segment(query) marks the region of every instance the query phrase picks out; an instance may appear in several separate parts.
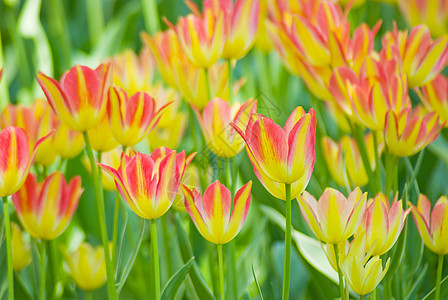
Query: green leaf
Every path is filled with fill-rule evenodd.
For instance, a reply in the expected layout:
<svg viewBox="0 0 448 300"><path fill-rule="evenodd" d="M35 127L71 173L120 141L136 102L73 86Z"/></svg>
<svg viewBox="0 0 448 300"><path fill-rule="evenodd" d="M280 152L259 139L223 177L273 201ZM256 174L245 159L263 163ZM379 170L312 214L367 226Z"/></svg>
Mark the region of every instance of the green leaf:
<svg viewBox="0 0 448 300"><path fill-rule="evenodd" d="M407 221L403 230L398 240L396 245L395 250L391 259L390 265L386 275L385 278L392 278L392 276L398 268L400 265L403 258L405 252L405 248L407 237Z"/></svg>
<svg viewBox="0 0 448 300"><path fill-rule="evenodd" d="M311 264L315 268L333 282L338 283L338 275L336 271L334 271L327 259L326 255L318 241L296 230L293 230L292 237L297 246L298 249L307 262ZM273 209L269 207L262 205L261 209L268 217L271 221L280 227L284 230L285 226L285 218L280 213Z"/></svg>
<svg viewBox="0 0 448 300"><path fill-rule="evenodd" d="M422 283L422 282L426 275L427 269L428 271L428 264L426 264L415 281L414 281L412 285L408 290L405 297L405 300L411 299L411 297L417 289Z"/></svg>
<svg viewBox="0 0 448 300"><path fill-rule="evenodd" d="M192 281L195 290L199 299L210 300L215 299L210 289L206 283L195 261L193 261L193 265L190 273L190 277ZM178 235L180 252L183 261L186 261L192 257L193 257L193 253L192 248L187 235L181 223L182 223L180 216L177 213L176 218L176 227Z"/></svg>
<svg viewBox="0 0 448 300"><path fill-rule="evenodd" d="M253 265L252 266L252 272L255 283L257 287L258 292L261 300L263 300L263 297L261 289L259 283L257 279Z"/></svg>
<svg viewBox="0 0 448 300"><path fill-rule="evenodd" d="M440 294L443 295L446 291L448 288L448 276L447 276L443 278L440 284ZM435 293L436 288L434 288L421 300L425 300L430 299L430 298L434 292Z"/></svg>
<svg viewBox="0 0 448 300"><path fill-rule="evenodd" d="M174 299L175 295L179 288L182 282L184 281L192 266L195 258L193 256L182 268L173 275L167 284L162 293L161 299L164 300Z"/></svg>

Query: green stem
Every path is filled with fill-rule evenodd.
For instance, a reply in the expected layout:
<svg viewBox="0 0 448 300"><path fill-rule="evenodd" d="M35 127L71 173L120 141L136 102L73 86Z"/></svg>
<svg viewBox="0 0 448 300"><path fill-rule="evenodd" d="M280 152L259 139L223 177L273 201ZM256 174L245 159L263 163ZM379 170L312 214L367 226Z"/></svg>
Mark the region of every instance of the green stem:
<svg viewBox="0 0 448 300"><path fill-rule="evenodd" d="M380 163L381 163L379 154L378 149L378 143L377 132L373 131L372 133L373 137L374 147L375 165L375 169L374 170L376 178L376 182L380 190L382 190L382 186L380 168Z"/></svg>
<svg viewBox="0 0 448 300"><path fill-rule="evenodd" d="M362 300L363 299L363 295L360 295L359 300Z"/></svg>
<svg viewBox="0 0 448 300"><path fill-rule="evenodd" d="M47 243L45 240L41 240L40 267L40 298L41 300L46 299L46 267L46 261Z"/></svg>
<svg viewBox="0 0 448 300"><path fill-rule="evenodd" d="M151 220L150 228L151 232L152 255L153 261L155 286L154 293L155 297L154 298L155 300L159 300L160 298L160 272L159 261L158 248L157 233L157 229L156 220Z"/></svg>
<svg viewBox="0 0 448 300"><path fill-rule="evenodd" d="M121 199L120 198L120 194L117 190L114 208L114 217L113 230L112 235L113 233L112 244L112 264L115 269L116 263L116 251L117 247L118 229L119 212Z"/></svg>
<svg viewBox="0 0 448 300"><path fill-rule="evenodd" d="M231 179L232 181L231 186L231 190L232 200L234 196L238 179L238 169L237 156L231 158Z"/></svg>
<svg viewBox="0 0 448 300"><path fill-rule="evenodd" d="M104 29L104 18L103 13L102 0L86 0L87 16L88 25L89 29L89 35L91 46L93 49L100 38Z"/></svg>
<svg viewBox="0 0 448 300"><path fill-rule="evenodd" d="M148 31L151 35L153 35L159 31L160 31L159 17L157 5L157 1L155 0L142 0L143 15L144 17L145 26Z"/></svg>
<svg viewBox="0 0 448 300"><path fill-rule="evenodd" d="M10 223L9 212L8 201L8 197L3 197L3 205L5 221L5 236L7 255L8 282L8 291L9 299L14 299L14 282L13 275L14 277L13 271L12 248L11 230Z"/></svg>
<svg viewBox="0 0 448 300"><path fill-rule="evenodd" d="M373 290L372 295L372 300L377 300L377 287Z"/></svg>
<svg viewBox="0 0 448 300"><path fill-rule="evenodd" d="M334 248L335 255L337 267L338 269L338 274L339 286L341 298L342 300L346 299L345 294L343 277L339 262L338 244L333 244Z"/></svg>
<svg viewBox="0 0 448 300"><path fill-rule="evenodd" d="M440 298L440 286L442 274L443 266L444 255L439 255L438 260L437 274L436 285L435 300L439 300Z"/></svg>
<svg viewBox="0 0 448 300"><path fill-rule="evenodd" d="M392 154L388 154L386 161L386 165L385 184L385 193L386 197L390 198L390 192L394 190L394 186L396 185L397 177L397 167L399 158Z"/></svg>
<svg viewBox="0 0 448 300"><path fill-rule="evenodd" d="M286 218L285 239L284 262L283 285L282 300L289 299L290 280L291 257L291 184L285 184L286 202Z"/></svg>
<svg viewBox="0 0 448 300"><path fill-rule="evenodd" d="M221 300L225 300L224 285L224 274L223 261L222 244L218 244L217 247L218 254L219 270L220 289Z"/></svg>
<svg viewBox="0 0 448 300"><path fill-rule="evenodd" d="M102 241L102 245L104 249L106 266L107 280L107 284L109 299L115 300L117 296L116 297L115 282L115 278L113 269L111 259L108 242L106 223L104 200L102 191L100 178L93 154L90 142L88 136L85 131L83 134L85 140L86 146L86 151L90 161L92 174L92 178L94 186L95 192L95 197L97 205L99 223Z"/></svg>
<svg viewBox="0 0 448 300"><path fill-rule="evenodd" d="M227 61L228 67L228 76L229 94L229 101L228 101L231 106L233 103L233 74L232 59L229 58Z"/></svg>
<svg viewBox="0 0 448 300"><path fill-rule="evenodd" d="M167 273L169 279L170 274L172 274L172 260L171 256L172 252L170 250L169 252L170 246L170 239L168 227L167 222L168 222L168 218L166 217L161 219L161 223L163 236L163 240L165 253L165 261Z"/></svg>

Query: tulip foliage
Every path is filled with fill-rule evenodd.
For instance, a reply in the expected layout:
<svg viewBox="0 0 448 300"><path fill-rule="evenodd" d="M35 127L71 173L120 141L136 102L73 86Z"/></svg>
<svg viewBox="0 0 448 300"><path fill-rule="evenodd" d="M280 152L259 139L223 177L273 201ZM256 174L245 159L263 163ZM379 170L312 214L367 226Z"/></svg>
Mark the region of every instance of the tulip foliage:
<svg viewBox="0 0 448 300"><path fill-rule="evenodd" d="M322 0L50 1L1 1L0 6L0 192L3 204L0 215L0 299L342 299L447 299L448 197L448 0Z"/></svg>

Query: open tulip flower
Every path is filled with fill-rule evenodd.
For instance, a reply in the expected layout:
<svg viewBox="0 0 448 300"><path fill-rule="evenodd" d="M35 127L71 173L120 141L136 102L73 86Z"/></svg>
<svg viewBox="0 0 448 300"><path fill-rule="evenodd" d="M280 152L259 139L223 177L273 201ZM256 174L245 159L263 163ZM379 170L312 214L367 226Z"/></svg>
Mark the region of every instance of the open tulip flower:
<svg viewBox="0 0 448 300"><path fill-rule="evenodd" d="M448 201L447 197L443 196L438 199L431 212L431 203L425 195L421 194L419 195L417 207L409 203L411 208L415 223L422 239L426 247L433 252L439 255L444 255L448 254L448 230L446 229L448 226L448 208L447 210Z"/></svg>
<svg viewBox="0 0 448 300"><path fill-rule="evenodd" d="M179 18L177 26L172 25L168 21L168 25L176 32L181 45L186 55L191 62L198 67L204 68L208 68L215 64L222 55L227 35L227 31L224 22L224 14L222 13L218 16L214 16L211 10L207 8L202 16L192 14Z"/></svg>
<svg viewBox="0 0 448 300"><path fill-rule="evenodd" d="M65 259L70 269L73 278L77 286L86 291L90 291L98 289L103 286L106 281L106 267L103 247L99 246L95 247L85 241L72 253L65 253Z"/></svg>
<svg viewBox="0 0 448 300"><path fill-rule="evenodd" d="M43 183L38 183L34 174L30 173L23 187L16 193L12 197L13 202L20 220L23 225L32 236L38 239L51 240L56 238L65 230L77 208L80 197L84 190L81 186L81 178L78 176L74 178L67 184L65 180L64 175L60 172L55 172L46 178Z"/></svg>
<svg viewBox="0 0 448 300"><path fill-rule="evenodd" d="M354 139L348 136L344 136L338 143L334 142L330 137L324 137L322 141L324 157L331 175L337 184L341 186L346 186L347 184L357 186L365 186L368 182L368 178L358 148ZM371 169L375 170L377 162L375 160L373 134L377 133L370 133L365 136L365 142ZM382 141L378 146L378 153L381 155L384 145Z"/></svg>
<svg viewBox="0 0 448 300"><path fill-rule="evenodd" d="M193 107L202 130L202 132L211 150L217 155L221 157L233 157L239 153L243 148L245 144L241 137L230 124L232 123L241 128L245 128L250 120L252 114L256 112L257 101L253 99L249 99L244 104L235 103L231 106L225 101L220 98L214 98L207 104L202 113L195 107Z"/></svg>
<svg viewBox="0 0 448 300"><path fill-rule="evenodd" d="M153 220L157 219L166 213L171 206L176 195L185 170L193 158L195 154L191 154L187 158L184 150L180 153L165 147L155 149L150 156L139 152L129 156L122 154L121 163L118 169L102 164L98 164L115 179L116 185L121 195L125 199L132 210L139 216L145 219Z"/></svg>
<svg viewBox="0 0 448 300"><path fill-rule="evenodd" d="M232 240L239 232L242 227L248 212L250 204L252 183L251 181L238 190L233 201L233 206L230 191L223 185L219 181L215 181L213 184L209 185L205 191L203 196L195 189L190 189L186 186L182 184L182 189L185 196L185 206L197 228L203 237L214 244L225 244Z"/></svg>
<svg viewBox="0 0 448 300"><path fill-rule="evenodd" d="M133 146L140 142L158 123L163 113L171 103L169 103L156 110L156 103L154 99L145 92L138 92L129 98L127 94L123 89L115 87L111 87L109 93L108 116L113 135L118 143L119 143L123 146Z"/></svg>
<svg viewBox="0 0 448 300"><path fill-rule="evenodd" d="M17 223L11 223L12 233L12 244L13 256L12 254L13 262L13 267L16 272L20 271L29 265L31 261L31 249L30 245L29 240L26 239L25 234L21 229Z"/></svg>
<svg viewBox="0 0 448 300"><path fill-rule="evenodd" d="M422 116L417 115L409 109L408 109L397 115L391 111L387 113L386 118L385 133L385 141L388 151L398 157L404 157L413 155L421 150L436 139L444 124L440 125L436 112L432 112Z"/></svg>
<svg viewBox="0 0 448 300"><path fill-rule="evenodd" d="M243 138L247 147L247 152L253 164L254 168L260 173L275 182L291 184L300 180L303 184L302 189L299 193L305 188L311 176L313 170L315 158L315 140L316 118L313 108L307 114L302 107L297 107L291 114L287 120L283 129L271 119L262 115L254 116L249 122L244 132L239 128L237 124L231 124Z"/></svg>
<svg viewBox="0 0 448 300"><path fill-rule="evenodd" d="M203 11L209 10L213 11L213 15L219 17L223 12L224 16L224 23L227 29L228 34L223 52L221 57L225 59L239 59L245 55L250 49L255 41L258 27L260 11L260 0L238 0L234 3L229 0L219 0L217 1L203 1ZM202 16L196 4L191 1L187 1L187 4L195 15Z"/></svg>
<svg viewBox="0 0 448 300"><path fill-rule="evenodd" d="M402 62L403 72L407 75L410 88L421 86L431 81L441 72L448 62L448 36L444 36L433 41L428 28L424 25L413 27L408 36L408 31L398 31L395 24L394 31L386 33L383 38L381 56L389 58L396 58Z"/></svg>
<svg viewBox="0 0 448 300"><path fill-rule="evenodd" d="M66 126L75 131L84 132L91 129L101 121L106 111L106 99L108 90L112 83L112 74L110 64L104 65L102 64L95 69L91 69L85 66L78 65L65 72L61 78L60 82L52 78L47 76L41 72L37 77L39 83L46 96L49 103L60 119Z"/></svg>
<svg viewBox="0 0 448 300"><path fill-rule="evenodd" d="M426 85L422 87L422 93L423 94L419 93L421 101L423 102L425 106L428 110L436 112L441 122L448 122L448 78L443 75L439 75L432 81Z"/></svg>
<svg viewBox="0 0 448 300"><path fill-rule="evenodd" d="M30 143L28 135L23 129L16 127L8 127L0 132L0 159L1 164L0 165L1 172L0 183L0 197L6 197L15 193L22 187L27 177L39 147L42 142L49 137L51 133L38 140L34 146L32 153L30 150Z"/></svg>
<svg viewBox="0 0 448 300"><path fill-rule="evenodd" d="M320 241L330 244L337 244L346 240L355 233L359 226L366 208L366 203L367 193L363 193L358 187L354 189L347 198L340 192L331 188L327 188L317 202L311 194L305 191L302 196L298 198L298 200L302 214L313 232Z"/></svg>
<svg viewBox="0 0 448 300"><path fill-rule="evenodd" d="M389 200L380 192L375 198L368 201L367 207L360 228L361 231L365 231L366 235L367 247L370 253L374 256L383 254L390 250L398 238L403 228L406 217L410 212L410 208L403 211L401 200L397 201L398 193L395 196L392 205L389 204Z"/></svg>

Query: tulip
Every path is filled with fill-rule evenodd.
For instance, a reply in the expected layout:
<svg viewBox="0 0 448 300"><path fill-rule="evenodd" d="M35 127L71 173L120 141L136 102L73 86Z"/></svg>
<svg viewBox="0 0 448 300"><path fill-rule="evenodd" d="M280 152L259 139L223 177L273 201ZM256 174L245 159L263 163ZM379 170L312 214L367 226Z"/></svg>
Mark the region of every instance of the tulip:
<svg viewBox="0 0 448 300"><path fill-rule="evenodd" d="M399 157L404 157L413 155L418 152L436 139L440 130L444 124L440 125L436 112L429 113L424 116L418 116L409 109L408 109L397 115L393 112L388 112L386 116L385 135L385 141L389 152Z"/></svg>
<svg viewBox="0 0 448 300"><path fill-rule="evenodd" d="M315 136L316 120L313 108L307 114L302 107L297 107L291 114L285 124L283 129L271 119L261 115L256 117L255 121L250 121L244 132L234 122L232 125L243 138L247 147L247 152L252 161L254 167L259 173L263 173L268 178L275 182L291 184L300 180L307 178L303 184L302 192L308 182L314 166L315 156Z"/></svg>
<svg viewBox="0 0 448 300"><path fill-rule="evenodd" d="M98 164L102 169L108 173L115 179L117 187L122 196L127 202L132 210L139 216L145 219L154 220L162 216L170 207L177 193L178 188L186 167L189 165L195 154L186 157L185 151L176 154L176 151L162 147L154 150L151 155L147 155L140 152L134 155L128 156L123 154L121 160L120 167L116 169L103 164Z"/></svg>
<svg viewBox="0 0 448 300"><path fill-rule="evenodd" d="M191 190L195 189L197 190L201 190L201 185L199 172L203 172L196 165L192 164L190 164L187 168L184 175L182 179L181 186L185 185L185 186ZM178 193L175 198L173 202L173 207L178 211L186 211L186 208L184 202L184 198L185 198L181 189L179 189ZM207 171L205 175L209 174ZM210 180L212 179L210 178L206 178Z"/></svg>
<svg viewBox="0 0 448 300"><path fill-rule="evenodd" d="M412 210L413 217L422 239L426 247L433 252L439 255L444 255L448 254L448 232L446 229L448 222L448 211L447 207L448 199L444 196L440 197L431 211L431 203L425 195L421 194L419 195L417 207L409 203L408 203Z"/></svg>
<svg viewBox="0 0 448 300"><path fill-rule="evenodd" d="M259 0L237 0L234 5L233 1L223 0L217 1L204 1L203 6L203 11L211 10L216 18L219 19L222 13L224 19L223 21L228 33L223 52L221 57L225 59L240 59L248 52L254 43L258 28L258 24L260 12L260 4ZM196 4L187 0L187 4L195 15L199 17L202 16Z"/></svg>
<svg viewBox="0 0 448 300"><path fill-rule="evenodd" d="M182 189L185 196L185 207L198 230L205 239L217 245L218 258L220 278L220 291L221 299L225 299L224 288L224 271L223 264L222 245L231 241L240 231L246 218L250 204L252 181L250 181L236 192L232 206L231 201L231 194L229 190L217 180L208 186L203 196L195 189L190 190L187 186L182 185Z"/></svg>
<svg viewBox="0 0 448 300"><path fill-rule="evenodd" d="M109 92L108 116L113 135L118 142L123 146L133 146L140 142L155 126L170 103L166 104L158 110L156 110L156 103L154 99L145 92L138 92L129 98L125 91L116 87L112 87Z"/></svg>
<svg viewBox="0 0 448 300"><path fill-rule="evenodd" d="M179 18L177 27L169 23L168 24L177 34L180 44L186 55L191 62L198 67L203 68L209 68L217 62L223 52L227 34L224 22L224 14L214 17L212 11L207 9L202 16L190 14L185 17Z"/></svg>
<svg viewBox="0 0 448 300"><path fill-rule="evenodd" d="M13 256L12 254L13 262L13 269L17 272L23 269L29 265L31 261L31 248L29 243L26 239L22 231L19 226L15 223L11 223L12 231L12 244Z"/></svg>
<svg viewBox="0 0 448 300"><path fill-rule="evenodd" d="M317 202L309 192L304 192L302 196L298 198L298 200L302 214L313 232L320 241L331 244L337 244L346 240L355 233L362 220L363 215L365 211L367 194L362 192L358 187L354 189L347 198L340 192L331 188L327 188Z"/></svg>
<svg viewBox="0 0 448 300"><path fill-rule="evenodd" d="M420 92L420 98L428 110L436 112L441 122L448 122L448 78L443 75L439 75L432 81L426 85L422 87L422 95Z"/></svg>
<svg viewBox="0 0 448 300"><path fill-rule="evenodd" d="M368 201L367 207L359 230L366 232L367 247L372 256L379 256L390 250L398 238L403 228L405 220L410 211L410 209L403 210L401 200L397 201L398 194L395 195L392 205L389 204L389 200L380 192L375 198Z"/></svg>
<svg viewBox="0 0 448 300"><path fill-rule="evenodd" d="M64 159L71 159L79 155L83 150L85 145L83 136L81 133L71 130L63 123L59 122L56 130L52 138L54 144L53 145L54 149L59 156Z"/></svg>
<svg viewBox="0 0 448 300"><path fill-rule="evenodd" d="M439 37L447 33L448 11L448 2L441 0L425 0L421 1L411 0L398 0L399 7L408 24L411 26L416 26L422 24L426 25L433 36Z"/></svg>
<svg viewBox="0 0 448 300"><path fill-rule="evenodd" d="M96 126L103 119L106 109L106 99L107 93L112 82L112 75L109 64L105 65L102 64L94 70L87 67L78 65L65 72L61 78L60 82L47 76L41 72L37 76L38 81L47 98L49 103L60 119L66 126L72 130L80 132L84 132Z"/></svg>
<svg viewBox="0 0 448 300"><path fill-rule="evenodd" d="M100 152L105 153L113 149L118 147L118 143L115 139L107 116L105 116L102 121L93 128L87 132L93 150Z"/></svg>
<svg viewBox="0 0 448 300"><path fill-rule="evenodd" d="M165 82L165 83L174 88L177 87L173 71L176 64L174 62L184 61L187 59L183 50L179 43L175 30L169 29L165 31L156 33L154 37L152 37L145 33L142 33L141 37L146 48L150 50L155 59L157 65L157 69Z"/></svg>
<svg viewBox="0 0 448 300"><path fill-rule="evenodd" d="M41 183L37 183L35 175L30 173L23 187L16 193L12 197L13 202L20 220L23 225L32 236L37 239L51 240L61 235L69 223L76 209L83 190L81 186L81 178L78 176L74 178L67 184L63 175L61 172L56 172L49 176Z"/></svg>
<svg viewBox="0 0 448 300"><path fill-rule="evenodd" d="M410 88L421 86L433 80L443 69L446 65L448 60L448 36L444 36L434 41L431 38L428 28L424 25L420 25L413 28L409 34L405 31L398 31L396 25L393 31L386 34L383 38L383 49L381 52L381 56L389 58L394 58L399 59L402 63L403 72L407 75Z"/></svg>
<svg viewBox="0 0 448 300"><path fill-rule="evenodd" d="M122 88L129 94L134 94L140 91L148 92L154 76L154 63L152 59L151 54L148 48L143 48L139 56L131 50L127 49L122 54L116 56L111 59L111 63L113 68L113 84Z"/></svg>
<svg viewBox="0 0 448 300"><path fill-rule="evenodd" d="M187 114L182 112L178 112L178 114L171 119L169 126L161 126L160 122L148 135L147 137L149 144L149 146L153 149L165 146L171 149L176 149L180 144L184 136L186 129L188 118Z"/></svg>
<svg viewBox="0 0 448 300"><path fill-rule="evenodd" d="M219 98L214 98L207 104L202 113L194 106L194 109L203 134L208 146L217 156L229 158L238 154L243 148L245 144L241 137L230 124L232 123L239 128L245 128L247 125L252 114L256 112L257 101L251 98L242 104L236 103L230 106L229 103Z"/></svg>
<svg viewBox="0 0 448 300"><path fill-rule="evenodd" d="M337 184L343 186L347 184L357 186L365 186L368 182L368 177L363 164L359 150L354 139L348 136L344 136L338 144L328 137L324 137L322 141L323 147L324 157L331 175ZM367 149L367 153L370 163L371 170L375 170L376 164L374 153L374 148L373 133L365 135L365 141ZM378 146L378 152L380 156L383 149L384 143L380 143Z"/></svg>
<svg viewBox="0 0 448 300"><path fill-rule="evenodd" d="M90 244L84 241L74 252L69 255L65 255L66 262L67 262L71 272L71 274L77 286L86 291L90 291L98 289L103 286L106 281L106 266L103 248L100 246L94 247Z"/></svg>
<svg viewBox="0 0 448 300"><path fill-rule="evenodd" d="M384 267L382 259L378 256L369 257L372 254L366 254L366 245L364 232L358 235L357 235L350 244L349 249L346 255L340 255L340 267L350 286L354 291L360 295L365 295L373 291L383 279L388 270L390 262L390 258L388 258Z"/></svg>
<svg viewBox="0 0 448 300"><path fill-rule="evenodd" d="M264 53L268 53L273 47L272 41L269 38L267 30L267 25L266 24L268 21L268 4L266 0L261 0L260 3L260 8L259 21L257 35L256 35L254 47Z"/></svg>

